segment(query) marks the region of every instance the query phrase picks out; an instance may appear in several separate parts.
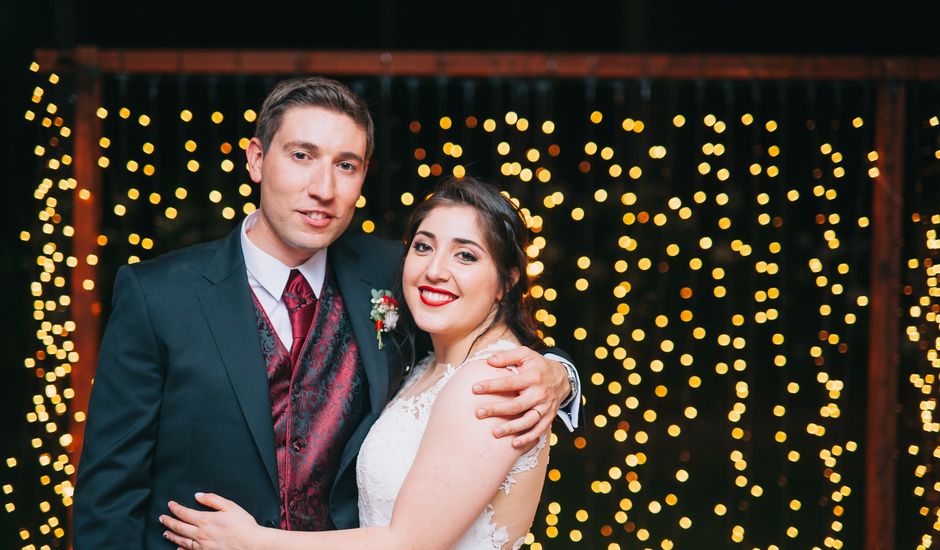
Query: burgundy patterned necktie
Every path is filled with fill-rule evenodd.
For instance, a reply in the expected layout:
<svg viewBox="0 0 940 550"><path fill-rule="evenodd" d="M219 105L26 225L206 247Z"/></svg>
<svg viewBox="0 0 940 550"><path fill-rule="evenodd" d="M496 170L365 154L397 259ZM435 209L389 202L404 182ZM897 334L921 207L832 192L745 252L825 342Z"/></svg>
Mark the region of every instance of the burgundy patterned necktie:
<svg viewBox="0 0 940 550"><path fill-rule="evenodd" d="M293 269L290 273L287 285L283 293L282 298L287 308L292 330L291 361L292 366L296 365L313 320L316 307L316 298L310 285L298 269Z"/></svg>

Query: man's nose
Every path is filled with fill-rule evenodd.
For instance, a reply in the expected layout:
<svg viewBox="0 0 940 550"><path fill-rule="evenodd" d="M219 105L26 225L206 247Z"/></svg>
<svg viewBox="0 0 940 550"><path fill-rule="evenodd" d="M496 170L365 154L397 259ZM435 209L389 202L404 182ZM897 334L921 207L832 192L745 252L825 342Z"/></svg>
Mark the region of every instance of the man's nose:
<svg viewBox="0 0 940 550"><path fill-rule="evenodd" d="M328 165L320 165L311 172L307 186L307 191L310 196L323 200L327 200L332 199L335 191L335 178L333 172L332 167Z"/></svg>

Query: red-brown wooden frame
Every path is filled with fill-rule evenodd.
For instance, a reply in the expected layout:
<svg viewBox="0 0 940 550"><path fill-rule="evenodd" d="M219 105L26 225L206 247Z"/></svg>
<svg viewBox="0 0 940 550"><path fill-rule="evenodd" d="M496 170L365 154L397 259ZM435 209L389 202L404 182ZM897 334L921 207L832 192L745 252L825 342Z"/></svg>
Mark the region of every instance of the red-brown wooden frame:
<svg viewBox="0 0 940 550"><path fill-rule="evenodd" d="M866 550L890 550L894 548L898 365L900 268L906 81L940 81L940 58L904 57L741 55L690 54L686 55L585 53L499 52L205 50L126 50L80 47L73 50L37 50L36 59L42 72L76 72L77 96L74 164L79 188L91 191L91 198L83 201L75 194L75 256L81 260L73 275L73 309L77 326L75 337L80 360L72 372L76 410L86 410L100 334L98 289L87 291L80 287L84 278L96 279L93 267L85 265L84 256L93 252L100 227L100 176L95 163L95 148L100 136L100 123L94 113L100 102L100 76L107 73L146 74L232 74L263 75L298 74L399 76L609 78L639 78L729 80L810 80L877 81L875 137L879 171L872 198L871 318L869 333L865 500ZM81 430L75 430L75 456L79 456L82 444Z"/></svg>

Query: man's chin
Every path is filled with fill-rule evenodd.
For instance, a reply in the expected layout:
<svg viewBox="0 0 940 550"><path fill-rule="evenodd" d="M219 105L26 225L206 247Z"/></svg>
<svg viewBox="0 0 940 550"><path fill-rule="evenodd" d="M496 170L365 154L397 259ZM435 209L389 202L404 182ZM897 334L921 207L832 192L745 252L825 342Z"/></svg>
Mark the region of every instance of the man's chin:
<svg viewBox="0 0 940 550"><path fill-rule="evenodd" d="M311 254L328 247L334 243L343 233L349 225L348 220L344 223L335 220L329 227L314 231L307 227L293 233L292 238L288 244L297 251L303 251Z"/></svg>
<svg viewBox="0 0 940 550"><path fill-rule="evenodd" d="M314 251L327 247L337 240L343 231L338 231L336 226L317 231L311 231L308 229L295 233L293 238L290 243L291 246L299 250Z"/></svg>
<svg viewBox="0 0 940 550"><path fill-rule="evenodd" d="M297 252L304 253L308 255L312 255L319 251L329 247L338 237L340 235L336 235L334 238L327 237L302 240L291 243L291 248Z"/></svg>

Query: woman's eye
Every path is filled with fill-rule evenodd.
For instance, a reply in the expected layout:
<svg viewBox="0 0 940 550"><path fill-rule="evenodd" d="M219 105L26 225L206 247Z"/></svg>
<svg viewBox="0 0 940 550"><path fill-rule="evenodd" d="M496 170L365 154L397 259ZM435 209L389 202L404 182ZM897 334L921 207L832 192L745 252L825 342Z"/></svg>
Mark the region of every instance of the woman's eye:
<svg viewBox="0 0 940 550"><path fill-rule="evenodd" d="M426 243L422 242L415 242L412 247L416 252L426 252L430 250L430 246Z"/></svg>
<svg viewBox="0 0 940 550"><path fill-rule="evenodd" d="M471 253L467 251L462 251L458 253L458 258L463 261L468 262L474 262L477 260L476 256Z"/></svg>

